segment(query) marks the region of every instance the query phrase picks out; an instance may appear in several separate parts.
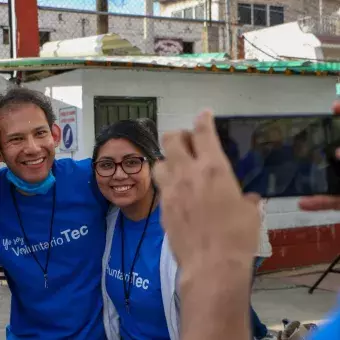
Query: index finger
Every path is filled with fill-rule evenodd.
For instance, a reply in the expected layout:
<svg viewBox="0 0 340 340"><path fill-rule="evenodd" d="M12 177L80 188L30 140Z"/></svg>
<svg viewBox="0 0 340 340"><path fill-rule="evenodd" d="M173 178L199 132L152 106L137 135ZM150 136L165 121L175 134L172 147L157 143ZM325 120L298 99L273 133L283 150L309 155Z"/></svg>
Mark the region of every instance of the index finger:
<svg viewBox="0 0 340 340"><path fill-rule="evenodd" d="M217 135L214 119L212 113L208 111L203 111L196 120L195 123L193 135L193 145L195 153L198 158L207 158L218 157L219 155L224 156L219 139Z"/></svg>
<svg viewBox="0 0 340 340"><path fill-rule="evenodd" d="M301 199L299 203L299 207L303 210L308 211L312 211L333 210L340 210L340 197L338 196L327 196L317 195L319 196L309 197L305 197Z"/></svg>
<svg viewBox="0 0 340 340"><path fill-rule="evenodd" d="M175 164L185 164L192 159L191 144L191 134L187 131L180 131L168 132L163 135L162 140L163 147L165 152L166 162L168 164L174 165Z"/></svg>

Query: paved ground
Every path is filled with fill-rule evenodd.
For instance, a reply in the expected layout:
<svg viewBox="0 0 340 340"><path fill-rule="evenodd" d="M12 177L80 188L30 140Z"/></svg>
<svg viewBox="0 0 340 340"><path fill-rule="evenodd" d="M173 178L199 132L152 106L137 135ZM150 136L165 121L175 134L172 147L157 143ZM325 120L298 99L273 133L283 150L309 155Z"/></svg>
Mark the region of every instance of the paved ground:
<svg viewBox="0 0 340 340"><path fill-rule="evenodd" d="M256 282L255 289L252 298L254 308L263 322L271 329L276 330L282 330L282 319L286 318L290 320L297 320L308 323L311 322L320 323L326 314L334 305L336 301L337 293L329 291L317 290L312 295L308 294L308 288L304 287L298 287L284 283L281 279L264 278Z"/></svg>
<svg viewBox="0 0 340 340"><path fill-rule="evenodd" d="M9 311L10 307L10 296L8 288L5 286L1 286L0 284L0 339L3 340L5 339L5 327L8 322Z"/></svg>
<svg viewBox="0 0 340 340"><path fill-rule="evenodd" d="M297 286L291 283L287 283L286 277L293 274L291 273L283 273L261 276L256 281L252 298L254 308L258 313L261 319L272 329L277 330L281 330L281 320L285 318L307 322L318 322L322 321L323 317L333 306L336 301L337 292L332 291L320 290L316 290L313 295L308 295L308 288ZM5 335L4 328L8 321L8 317L10 304L10 295L7 286L0 286L0 340L5 339ZM340 286L340 273L337 277ZM300 273L295 271L294 274L295 275Z"/></svg>

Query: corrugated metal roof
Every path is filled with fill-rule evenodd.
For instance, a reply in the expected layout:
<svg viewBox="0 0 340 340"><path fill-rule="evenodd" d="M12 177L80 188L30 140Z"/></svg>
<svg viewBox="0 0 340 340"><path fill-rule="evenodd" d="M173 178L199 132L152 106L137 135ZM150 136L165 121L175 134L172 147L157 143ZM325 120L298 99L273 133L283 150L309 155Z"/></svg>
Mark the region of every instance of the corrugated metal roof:
<svg viewBox="0 0 340 340"><path fill-rule="evenodd" d="M175 70L179 71L186 70L199 72L206 71L214 72L253 73L285 74L288 75L294 74L327 75L340 75L340 62L330 62L316 63L308 61L287 61L261 62L248 60L236 61L232 61L228 60L225 54L207 54L209 55L191 56L176 56L172 57L152 56L124 56L102 57L85 57L63 58L36 58L10 59L0 60L0 72L8 72L13 70L26 71L57 70L68 70L80 68L133 68Z"/></svg>
<svg viewBox="0 0 340 340"><path fill-rule="evenodd" d="M109 55L141 55L141 50L137 47L133 45L127 40L122 38L118 35L113 33L108 34L93 36L64 40L48 42L44 44L40 52L40 57L44 58L57 57L65 58L72 57L100 56Z"/></svg>

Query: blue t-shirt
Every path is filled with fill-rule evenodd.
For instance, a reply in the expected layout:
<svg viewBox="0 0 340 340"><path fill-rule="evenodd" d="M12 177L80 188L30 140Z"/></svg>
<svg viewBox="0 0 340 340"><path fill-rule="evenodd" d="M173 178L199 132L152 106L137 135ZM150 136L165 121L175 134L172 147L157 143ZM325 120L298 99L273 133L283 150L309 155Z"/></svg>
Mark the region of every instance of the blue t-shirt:
<svg viewBox="0 0 340 340"><path fill-rule="evenodd" d="M121 335L124 340L145 340L150 339L157 340L170 339L166 322L161 292L160 271L160 257L164 234L160 222L160 210L159 207L150 215L149 225L134 268L132 285L129 299L130 303L129 314L126 310L122 269L121 263L122 259L121 234L120 219L122 215L118 217L112 244L111 256L106 271L106 278L107 292L116 308L120 318L120 331ZM124 244L125 252L124 256L125 270L125 274L129 275L133 259L146 222L146 219L136 222L124 217Z"/></svg>
<svg viewBox="0 0 340 340"><path fill-rule="evenodd" d="M101 262L105 244L105 217L107 210L107 204L98 190L92 173L90 160L76 162L70 159L63 159L54 162L53 171L56 178L56 204L48 270L48 289L45 285L43 272L33 257L24 239L10 191L11 186L6 177L7 169L1 169L0 174L0 263L5 269L12 296L10 322L7 339L49 339L100 340L105 339L102 314L101 279ZM53 196L53 188L45 195L27 196L15 192L17 202L24 229L32 249L43 268L45 266L49 241Z"/></svg>

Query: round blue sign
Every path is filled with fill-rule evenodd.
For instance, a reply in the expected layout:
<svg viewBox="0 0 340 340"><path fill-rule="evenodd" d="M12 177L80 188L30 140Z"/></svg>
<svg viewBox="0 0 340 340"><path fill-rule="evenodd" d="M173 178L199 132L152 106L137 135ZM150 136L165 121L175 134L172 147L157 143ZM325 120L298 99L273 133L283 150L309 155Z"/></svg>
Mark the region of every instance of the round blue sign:
<svg viewBox="0 0 340 340"><path fill-rule="evenodd" d="M68 149L72 146L73 142L73 132L71 126L68 124L67 123L64 127L63 132L63 140L65 148Z"/></svg>

